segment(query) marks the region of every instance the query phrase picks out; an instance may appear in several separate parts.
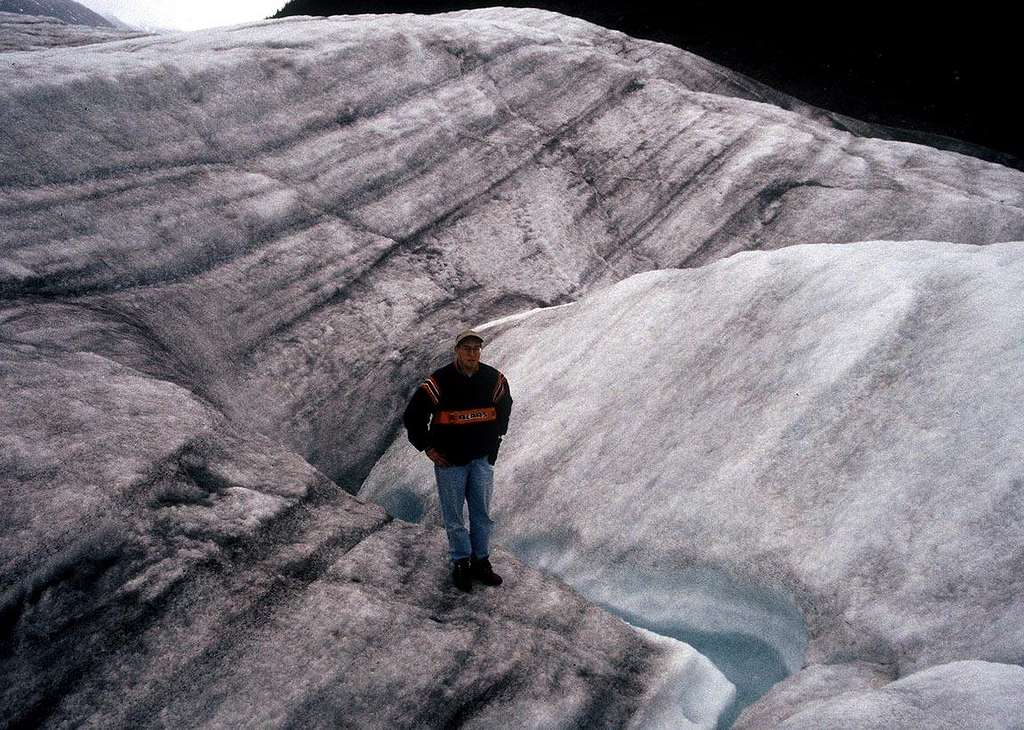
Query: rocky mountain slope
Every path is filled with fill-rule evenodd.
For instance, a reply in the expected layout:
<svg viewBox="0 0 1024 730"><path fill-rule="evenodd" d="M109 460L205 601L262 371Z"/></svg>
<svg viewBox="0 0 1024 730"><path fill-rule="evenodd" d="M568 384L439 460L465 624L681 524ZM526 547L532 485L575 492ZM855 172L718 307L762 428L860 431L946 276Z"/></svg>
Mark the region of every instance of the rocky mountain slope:
<svg viewBox="0 0 1024 730"><path fill-rule="evenodd" d="M713 724L731 690L713 669L676 642L647 639L507 558L513 584L501 599L483 593L467 611L443 592L443 559L437 533L403 525L335 488L355 491L389 443L408 392L460 325L563 302L649 269L700 266L742 250L890 238L984 244L1024 238L1024 173L925 147L855 137L819 122L819 111L803 108L693 55L544 12L497 10L434 16L297 19L0 56L0 342L4 357L0 465L4 503L2 617L7 722L158 722L163 707L169 722L332 724L337 706L370 713L367 697L395 699L379 716L414 724L408 706L432 708L438 723L475 718L484 723L563 697L558 722L622 724L666 686L692 685L687 710L699 725ZM428 636L440 637L421 677L368 674L351 657L377 656L382 666L407 665ZM488 665L488 651L553 642L557 633L573 645L544 658L544 676L533 676L536 654L515 654L501 666ZM451 677L451 624L460 636L500 634L455 656L487 680ZM494 613L502 599L518 607L499 622Z"/></svg>
<svg viewBox="0 0 1024 730"><path fill-rule="evenodd" d="M0 12L54 18L68 24L81 25L104 28L115 28L114 24L102 16L83 5L73 0L0 0Z"/></svg>
<svg viewBox="0 0 1024 730"><path fill-rule="evenodd" d="M135 30L89 25L73 25L54 18L5 12L0 9L0 53L15 51L33 51L56 47L78 46L137 37L145 34ZM5 69L16 67L17 61L12 61Z"/></svg>

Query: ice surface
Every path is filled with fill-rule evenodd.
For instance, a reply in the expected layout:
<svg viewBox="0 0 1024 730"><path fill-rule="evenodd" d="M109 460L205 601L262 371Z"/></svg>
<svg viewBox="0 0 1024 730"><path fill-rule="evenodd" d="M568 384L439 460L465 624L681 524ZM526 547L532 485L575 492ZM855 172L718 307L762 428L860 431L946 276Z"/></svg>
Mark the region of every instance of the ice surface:
<svg viewBox="0 0 1024 730"><path fill-rule="evenodd" d="M481 726L625 726L644 702L685 684L690 695L674 697L699 727L712 728L733 690L715 668L682 644L649 638L498 549L493 559L507 580L502 589L465 596L449 585L444 532L403 523L341 491L294 453L227 422L213 407L181 388L89 353L62 353L6 344L0 346L0 373L6 397L0 400L0 489L5 507L0 535L0 639L3 643L0 724L121 727L270 726L336 727L340 720L363 727Z"/></svg>
<svg viewBox="0 0 1024 730"><path fill-rule="evenodd" d="M631 719L629 727L647 730L705 728L716 728L723 709L732 703L736 691L710 661L685 644L664 636L640 629L641 633L652 643L666 647L665 673L662 685L653 685L642 701L640 711Z"/></svg>
<svg viewBox="0 0 1024 730"><path fill-rule="evenodd" d="M775 686L755 705L746 709L733 726L732 730L757 730L776 726L795 712L797 708L815 701L826 700L844 693L878 688L891 683L894 678L889 667L862 662L847 662L834 665L812 664Z"/></svg>
<svg viewBox="0 0 1024 730"><path fill-rule="evenodd" d="M848 692L826 701L812 702L799 708L776 727L782 730L816 730L823 727L854 727L865 730L888 730L892 728L934 728L938 730L960 730L964 728L999 728L1007 730L1018 730L1024 726L1021 710L1021 699L1024 695L1024 666L974 661L962 661L943 665L918 672L880 688Z"/></svg>
<svg viewBox="0 0 1024 730"><path fill-rule="evenodd" d="M44 344L73 343L201 393L229 416L294 449L331 477L355 489L392 433L408 388L443 348L441 333L533 307L563 303L642 269L698 265L742 249L891 237L986 243L1024 238L1024 173L919 146L859 138L831 129L822 115L682 50L637 40L562 16L530 10L491 9L440 16L301 18L69 48L4 54L0 86L0 290L5 301L21 300L5 335ZM76 305L55 312L50 302L70 297ZM373 419L351 403L372 403ZM60 328L36 326L60 318Z"/></svg>
<svg viewBox="0 0 1024 730"><path fill-rule="evenodd" d="M0 375L3 375L2 706L16 721L140 726L165 712L169 724L338 724L340 716L395 725L424 721L622 726L652 687L666 686L666 642L654 643L510 558L502 567L511 579L500 611L487 593L465 612L446 585L441 533L403 527L377 507L350 499L329 480L354 490L386 447L409 391L463 324L561 304L639 271L704 264L744 249L929 237L979 245L1024 238L1024 173L915 145L858 138L835 130L827 116L681 51L540 11L493 9L438 17L292 19L62 48L98 38L0 18ZM712 604L719 637L744 625L785 670L803 652L795 604L810 622L812 651L818 658L876 649L910 665L959 652L984 658L1019 657L1020 623L1001 612L1015 588L1004 574L1014 549L984 552L1013 532L1019 490L991 487L1019 461L1012 430L994 437L1017 395L1014 339L988 320L969 328L963 300L985 313L1010 306L1020 289L986 285L1015 271L998 253L975 256L990 269L940 266L901 290L913 258L831 251L694 274L692 296L663 296L658 277L628 280L599 320L574 319L597 302L510 321L508 334L565 316L571 326L539 351L531 335L515 374L517 387L592 416L591 423L525 399L517 412L536 454L509 440L507 474L521 491L505 508L506 540L567 575L592 555L607 605L633 618L651 608L651 628L681 631ZM648 424L605 408L607 402L662 408L664 393L689 393L657 449L678 482L654 474L638 485L631 460ZM981 356L992 367L936 382L960 411L936 421L919 385ZM607 358L606 366L628 375L640 363L658 388L637 391L632 382L603 381L599 393L586 382L608 371L574 366ZM945 634L947 603L966 627L983 605L989 634L965 631L958 650ZM703 381L651 358L667 333L675 355L706 367ZM390 498L423 511L422 476L390 485ZM908 524L972 524L947 544ZM649 579L649 605L633 605L631 581ZM922 474L892 471L924 448ZM888 422L890 392L914 419ZM951 500L955 478L986 487ZM824 429L846 411L862 430ZM867 523L892 526L869 541L857 533ZM777 363L779 342L792 373L750 363ZM393 666L425 670L396 683ZM514 522L536 500L534 526ZM763 313L781 308L785 333ZM456 670L467 662L480 669L474 680ZM976 560L947 569L957 552Z"/></svg>
<svg viewBox="0 0 1024 730"><path fill-rule="evenodd" d="M496 325L484 358L507 373L517 405L497 470L497 540L577 586L588 596L659 624L676 619L713 632L737 626L774 646L790 671L802 665L800 634L779 601L755 601L699 588L704 570L789 596L808 623L808 660L833 664L854 659L884 665L896 676L957 658L1015 662L1024 657L1021 546L1015 527L1024 517L1021 465L1024 419L1017 405L1024 396L1024 314L1018 296L1024 285L1024 243L977 248L937 243L866 243L741 254L701 269L640 274L575 304ZM373 470L360 494L392 509L392 493L419 508L428 524L436 520L427 463L400 436Z"/></svg>

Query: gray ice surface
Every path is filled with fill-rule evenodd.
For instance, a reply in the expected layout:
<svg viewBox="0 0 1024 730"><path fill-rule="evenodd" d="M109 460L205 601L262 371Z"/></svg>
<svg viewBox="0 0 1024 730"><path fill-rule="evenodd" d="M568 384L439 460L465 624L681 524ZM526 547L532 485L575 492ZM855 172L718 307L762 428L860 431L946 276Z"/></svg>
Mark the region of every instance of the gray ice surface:
<svg viewBox="0 0 1024 730"><path fill-rule="evenodd" d="M494 9L437 16L365 16L257 22L226 29L161 35L74 48L2 54L0 81L0 296L12 305L7 335L105 353L203 394L229 416L283 443L349 489L357 488L397 425L397 416L415 379L445 350L442 333L533 307L567 302L640 270L704 264L741 250L883 238L926 239L981 244L1024 238L1024 173L928 147L856 137L834 129L817 112L682 50L638 40L573 19L533 10Z"/></svg>
<svg viewBox="0 0 1024 730"><path fill-rule="evenodd" d="M1022 481L1024 333L1024 243L977 247L928 242L869 242L840 246L807 246L738 255L697 270L642 273L568 306L483 326L494 337L483 358L505 372L517 403L510 432L503 445L496 488L497 539L531 562L561 576L591 599L657 626L681 625L713 634L743 633L774 647L789 672L804 664L872 663L891 678L965 658L1016 664L1024 659L1022 547L1018 526L1024 521ZM432 481L423 459L399 436L371 473L359 495L389 505L395 491L408 505L418 498L425 523L436 523ZM780 593L775 601L730 587L734 582ZM805 657L801 616L809 634ZM1009 704L992 712L1009 717Z"/></svg>
<svg viewBox="0 0 1024 730"><path fill-rule="evenodd" d="M0 369L5 396L0 402L0 450L4 512L0 541L0 669L0 726L186 727L337 727L340 721L362 727L623 726L654 701L694 720L692 728L712 728L734 689L708 661L678 641L644 636L555 581L496 549L493 561L507 580L500 590L463 595L449 584L444 533L401 522L345 493L295 454L228 421L207 403L172 383L143 374L92 353L66 353L7 343L0 345Z"/></svg>
<svg viewBox="0 0 1024 730"><path fill-rule="evenodd" d="M4 723L126 725L337 724L342 715L364 724L492 723L526 716L530 725L662 722L683 703L698 726L713 723L733 688L681 642L643 635L498 551L510 585L465 601L448 590L441 533L392 521L380 508L350 498L392 440L406 398L461 326L573 301L644 270L707 265L739 251L881 238L985 244L1024 239L1024 174L957 154L847 134L834 118L679 49L633 39L577 20L533 10L492 9L435 16L300 18L207 31L111 40L73 26L0 16L0 490L5 509L0 532L0 630ZM916 631L862 599L878 584L921 572L924 608L976 598L987 612L1003 607L1003 589L981 579L982 559L935 588L926 560L906 549L892 557L884 537L859 543L865 569L838 587L848 563L819 550L818 532L795 519L779 474L830 475L836 463L784 455L779 467L777 516L727 513L740 537L733 553L718 547L708 522L686 518L701 543L653 564L620 549L621 516L589 525L506 538L521 548L534 537L553 566L593 549L595 598L624 615L641 615L622 578L627 567L669 568L652 579L668 626L692 625L709 601L678 590L687 575L747 598L714 615L722 626L752 626L787 670L797 665L804 639L796 611L809 621L813 658L877 646L923 666L951 650L937 611ZM700 304L677 302L716 361L706 385L722 397L747 351L771 363L785 337L758 340L759 314L780 296L757 288L758 259L740 257ZM517 485L551 482L614 431L626 390L616 381L603 389L607 410L569 450L546 453L543 471L510 441ZM640 306L623 294L622 309L573 331L608 368L626 372L653 348L607 354L599 333L637 313L664 326L660 295ZM830 300L868 335L875 330L842 307L845 288L820 272L809 275L804 297L821 305L796 312L790 326L826 338L843 329L827 315ZM983 491L958 514L943 500L924 507L990 538L989 498L1012 514L1016 491ZM584 424L531 414L527 398L520 433L551 449ZM933 427L937 441L956 423L988 436L1004 411L977 412L964 400L961 414ZM752 424L722 412L690 413L684 423L711 423L708 448ZM627 496L638 484L624 461L579 476ZM986 657L1015 662L1019 628L994 621ZM862 283L880 275L854 247L829 266ZM963 270L958 252L917 288L953 292ZM980 371L977 381L1013 400L1013 348L1001 371ZM854 514L901 514L874 491L846 495ZM388 486L405 503L429 512L415 481ZM761 296L752 310L711 296L719 290ZM905 331L946 321L927 304ZM838 400L818 392L823 419L849 400L840 386ZM527 394L544 384L516 371L514 387ZM729 490L702 498L720 510L737 499ZM683 500L672 491L658 509L676 515ZM963 653L981 652L982 639L965 631ZM772 446L773 433L747 432L749 443ZM680 392L668 376L651 401ZM642 546L651 524L631 513ZM836 544L856 544L856 518ZM886 377L900 384L901 349ZM767 541L768 517L785 529ZM935 566L949 558L936 544Z"/></svg>
<svg viewBox="0 0 1024 730"><path fill-rule="evenodd" d="M817 730L824 727L854 727L860 730L888 730L892 728L933 728L937 730L962 730L966 728L998 728L1009 730L1024 728L1024 716L1021 712L1021 699L1024 695L1024 666L977 661L960 661L923 670L879 688L847 691L833 698L790 708L783 721L773 726L783 730ZM745 727L767 727L763 723Z"/></svg>

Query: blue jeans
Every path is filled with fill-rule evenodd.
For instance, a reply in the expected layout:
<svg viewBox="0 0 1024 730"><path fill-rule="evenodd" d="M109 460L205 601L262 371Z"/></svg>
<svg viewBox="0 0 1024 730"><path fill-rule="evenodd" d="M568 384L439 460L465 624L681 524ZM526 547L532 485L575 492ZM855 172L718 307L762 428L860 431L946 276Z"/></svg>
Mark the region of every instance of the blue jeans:
<svg viewBox="0 0 1024 730"><path fill-rule="evenodd" d="M438 489L440 506L449 543L451 559L455 561L472 556L483 558L489 557L489 536L494 523L488 514L493 487L493 468L484 456L461 466L440 467L435 465L435 473ZM464 504L468 504L470 530L465 527L463 516Z"/></svg>

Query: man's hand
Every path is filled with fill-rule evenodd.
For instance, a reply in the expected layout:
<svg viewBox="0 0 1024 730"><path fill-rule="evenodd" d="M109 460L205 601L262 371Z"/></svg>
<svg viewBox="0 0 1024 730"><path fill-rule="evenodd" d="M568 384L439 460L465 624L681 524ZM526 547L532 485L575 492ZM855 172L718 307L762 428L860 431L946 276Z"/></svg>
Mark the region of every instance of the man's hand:
<svg viewBox="0 0 1024 730"><path fill-rule="evenodd" d="M446 458L435 448L431 447L425 451L427 457L436 465L440 467L448 467L450 465Z"/></svg>

